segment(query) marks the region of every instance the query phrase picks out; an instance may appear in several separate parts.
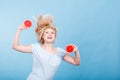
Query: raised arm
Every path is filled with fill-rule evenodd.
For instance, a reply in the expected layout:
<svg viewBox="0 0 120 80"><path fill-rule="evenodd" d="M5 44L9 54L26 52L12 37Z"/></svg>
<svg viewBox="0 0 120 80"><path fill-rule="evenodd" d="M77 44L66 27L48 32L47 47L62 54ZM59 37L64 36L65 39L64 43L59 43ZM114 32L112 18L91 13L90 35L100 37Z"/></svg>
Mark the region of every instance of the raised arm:
<svg viewBox="0 0 120 80"><path fill-rule="evenodd" d="M12 48L18 51L26 53L31 53L32 52L32 48L31 45L25 46L26 45L21 45L19 42L19 40L20 34L22 30L26 29L28 29L23 26L25 25L21 25L16 32L12 46Z"/></svg>
<svg viewBox="0 0 120 80"><path fill-rule="evenodd" d="M79 66L80 64L80 54L78 49L77 46L74 45L74 49L75 57L73 57L68 53L64 56L64 60L69 63L74 65Z"/></svg>

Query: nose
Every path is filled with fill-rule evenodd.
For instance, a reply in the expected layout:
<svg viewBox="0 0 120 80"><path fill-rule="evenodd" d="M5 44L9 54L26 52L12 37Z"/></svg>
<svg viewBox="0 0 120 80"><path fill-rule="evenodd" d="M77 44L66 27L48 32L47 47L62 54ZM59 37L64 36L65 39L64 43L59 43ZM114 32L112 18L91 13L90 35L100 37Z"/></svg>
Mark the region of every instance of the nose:
<svg viewBox="0 0 120 80"><path fill-rule="evenodd" d="M51 36L51 33L49 33L48 36Z"/></svg>

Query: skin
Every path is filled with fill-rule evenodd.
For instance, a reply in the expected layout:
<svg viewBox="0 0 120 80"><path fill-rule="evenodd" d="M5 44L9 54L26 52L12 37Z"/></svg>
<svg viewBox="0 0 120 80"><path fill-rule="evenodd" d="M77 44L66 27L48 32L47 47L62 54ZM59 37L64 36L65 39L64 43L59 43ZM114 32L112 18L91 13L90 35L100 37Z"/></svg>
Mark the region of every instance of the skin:
<svg viewBox="0 0 120 80"><path fill-rule="evenodd" d="M52 29L49 28L45 30L42 37L44 38L44 44L41 45L41 47L49 53L52 54L56 54L57 53L57 49L53 46L53 42L55 41L55 31ZM26 30L27 28L22 24L18 29L16 32L12 46L12 48L20 52L28 53L32 53L32 46L30 45L23 45L19 43L19 38L22 30ZM75 57L73 57L68 53L64 56L64 60L69 63L77 66L80 65L80 58L79 51L76 45L72 44L74 48L73 54L74 53L75 53Z"/></svg>

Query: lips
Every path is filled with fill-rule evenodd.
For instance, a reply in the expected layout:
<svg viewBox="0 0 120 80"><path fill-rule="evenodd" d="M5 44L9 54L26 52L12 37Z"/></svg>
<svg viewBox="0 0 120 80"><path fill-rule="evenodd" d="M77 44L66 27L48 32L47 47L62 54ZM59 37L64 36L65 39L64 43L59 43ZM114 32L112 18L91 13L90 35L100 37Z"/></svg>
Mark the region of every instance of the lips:
<svg viewBox="0 0 120 80"><path fill-rule="evenodd" d="M48 39L52 39L52 37L50 36L48 37L46 38Z"/></svg>

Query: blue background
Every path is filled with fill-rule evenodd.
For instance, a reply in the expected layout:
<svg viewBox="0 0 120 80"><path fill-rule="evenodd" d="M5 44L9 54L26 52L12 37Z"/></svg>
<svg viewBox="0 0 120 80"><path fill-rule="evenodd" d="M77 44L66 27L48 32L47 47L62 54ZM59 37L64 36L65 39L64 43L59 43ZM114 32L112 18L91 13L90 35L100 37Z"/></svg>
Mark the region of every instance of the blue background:
<svg viewBox="0 0 120 80"><path fill-rule="evenodd" d="M37 42L36 37L34 30L36 24L32 17L34 16L36 17L40 14L45 14L49 13L53 15L55 19L55 22L54 22L58 29L58 34L57 39L55 45L59 46L60 47L65 48L66 44L73 43L77 45L80 51L81 59L81 65L79 66L74 66L63 61L58 70L54 78L54 80L119 80L120 78L120 0L33 0L10 0L12 1L6 0L1 0L0 3L0 80L25 80L28 76L31 71L32 67L32 55L30 54L25 54L16 51L11 48L14 36L17 29L20 24L26 19L30 19L33 23L33 27L27 30L22 31L20 39L20 43L25 45L35 43ZM74 54L71 55L74 56Z"/></svg>

